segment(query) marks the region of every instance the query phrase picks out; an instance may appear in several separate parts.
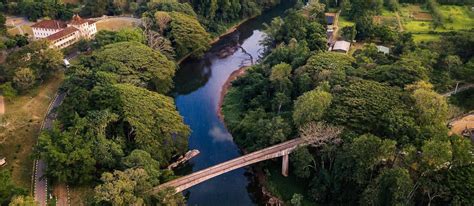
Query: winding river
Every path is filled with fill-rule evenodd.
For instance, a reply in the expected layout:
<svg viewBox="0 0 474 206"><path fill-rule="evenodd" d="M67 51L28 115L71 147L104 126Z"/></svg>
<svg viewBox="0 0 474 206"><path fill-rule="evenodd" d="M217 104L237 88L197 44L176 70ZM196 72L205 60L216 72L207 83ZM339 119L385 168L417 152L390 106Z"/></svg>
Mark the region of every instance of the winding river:
<svg viewBox="0 0 474 206"><path fill-rule="evenodd" d="M284 11L292 6L292 1L283 0L281 4L266 12L262 15L246 22L238 27L236 31L220 39L201 59L185 60L181 65L175 79L176 88L175 97L177 107L185 122L193 130L189 140L189 149L198 149L201 153L190 161L191 162L179 171L184 174L200 170L242 155L231 135L217 115L217 109L220 98L222 87L232 72L240 68L258 60L263 49L259 42L264 38L263 23L269 23L274 17L283 15ZM243 168L222 175L195 186L185 191L188 201L188 205L253 205L257 204L252 191L256 189L251 187L248 171ZM225 57L222 56L222 50L233 50L228 48L236 48L237 50Z"/></svg>

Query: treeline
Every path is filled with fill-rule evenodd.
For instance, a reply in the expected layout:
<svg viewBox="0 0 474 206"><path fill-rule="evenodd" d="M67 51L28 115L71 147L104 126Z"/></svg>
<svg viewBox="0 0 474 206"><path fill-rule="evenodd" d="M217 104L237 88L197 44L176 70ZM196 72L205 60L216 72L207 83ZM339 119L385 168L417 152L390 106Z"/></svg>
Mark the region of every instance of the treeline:
<svg viewBox="0 0 474 206"><path fill-rule="evenodd" d="M309 29L308 24L315 24L304 12L290 12L284 19L275 19L266 32L275 47L260 63L248 69L246 75L235 80L224 101L223 111L224 119L236 142L247 151L253 151L270 146L296 136L317 141L313 145L300 149L290 156L291 172L303 182L304 194L289 194L295 197L302 197L316 204L345 205L436 205L472 205L474 194L469 188L474 186L473 146L469 139L455 135L448 135L446 121L449 115L449 107L446 99L433 90L455 86L454 78L467 82L473 82L474 64L472 44L473 32L453 33L438 42L420 45L414 44L410 34L398 34L390 55L379 53L374 44L368 44L350 55L326 51L324 46L310 48L308 43L317 35L301 35L302 29ZM455 48L461 44L454 42L465 42L465 46Z"/></svg>
<svg viewBox="0 0 474 206"><path fill-rule="evenodd" d="M35 21L40 18L45 17L49 17L54 19L67 20L71 19L73 15L73 10L76 6L69 4L63 4L56 0L0 0L0 11L14 15L19 15L27 17L30 21Z"/></svg>

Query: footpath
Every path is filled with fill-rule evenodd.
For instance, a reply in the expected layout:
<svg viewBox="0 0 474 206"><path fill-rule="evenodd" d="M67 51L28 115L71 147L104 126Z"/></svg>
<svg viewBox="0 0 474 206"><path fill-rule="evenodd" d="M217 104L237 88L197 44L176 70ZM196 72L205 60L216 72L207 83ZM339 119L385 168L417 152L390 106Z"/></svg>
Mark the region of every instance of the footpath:
<svg viewBox="0 0 474 206"><path fill-rule="evenodd" d="M5 109L4 98L3 96L0 96L0 115L3 115L5 113Z"/></svg>

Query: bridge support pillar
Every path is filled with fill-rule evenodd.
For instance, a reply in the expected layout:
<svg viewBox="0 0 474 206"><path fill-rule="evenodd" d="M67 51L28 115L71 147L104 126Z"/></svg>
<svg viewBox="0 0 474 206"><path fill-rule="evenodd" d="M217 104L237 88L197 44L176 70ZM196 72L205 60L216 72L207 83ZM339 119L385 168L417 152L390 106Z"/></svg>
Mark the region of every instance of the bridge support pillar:
<svg viewBox="0 0 474 206"><path fill-rule="evenodd" d="M287 154L283 156L282 157L282 175L286 177L288 176L289 159L289 155Z"/></svg>

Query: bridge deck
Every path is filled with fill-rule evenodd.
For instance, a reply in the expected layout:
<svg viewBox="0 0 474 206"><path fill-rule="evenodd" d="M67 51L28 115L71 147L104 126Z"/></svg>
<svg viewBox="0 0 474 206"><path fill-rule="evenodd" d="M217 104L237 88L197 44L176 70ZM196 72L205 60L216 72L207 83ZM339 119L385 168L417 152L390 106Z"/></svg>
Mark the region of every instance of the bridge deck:
<svg viewBox="0 0 474 206"><path fill-rule="evenodd" d="M256 163L262 161L286 155L301 145L305 145L306 141L300 138L291 140L275 145L252 153L224 162L216 165L176 179L165 183L154 188L152 192L156 192L162 189L170 187L175 188L176 192L180 192L188 188L212 178L230 171Z"/></svg>

